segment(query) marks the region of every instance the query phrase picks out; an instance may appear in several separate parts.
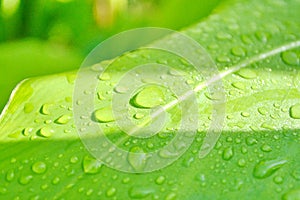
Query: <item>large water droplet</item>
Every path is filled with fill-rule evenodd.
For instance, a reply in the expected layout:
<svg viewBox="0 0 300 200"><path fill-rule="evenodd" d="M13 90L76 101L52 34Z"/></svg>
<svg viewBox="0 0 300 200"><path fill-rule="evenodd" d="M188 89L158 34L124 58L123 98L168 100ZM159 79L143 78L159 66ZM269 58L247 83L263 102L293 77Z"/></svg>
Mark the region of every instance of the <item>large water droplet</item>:
<svg viewBox="0 0 300 200"><path fill-rule="evenodd" d="M287 51L285 53L284 51L281 55L281 57L283 61L284 62L289 65L298 65L299 63L299 58L295 52Z"/></svg>
<svg viewBox="0 0 300 200"><path fill-rule="evenodd" d="M41 128L38 132L38 136L39 135L43 137L47 138L51 137L54 132L54 130L49 127L45 127Z"/></svg>
<svg viewBox="0 0 300 200"><path fill-rule="evenodd" d="M131 148L127 158L129 163L136 171L140 171L143 170L146 164L147 158L146 153L139 147L134 147L132 148Z"/></svg>
<svg viewBox="0 0 300 200"><path fill-rule="evenodd" d="M45 163L40 161L35 163L32 165L32 170L34 173L41 174L45 172L47 167Z"/></svg>
<svg viewBox="0 0 300 200"><path fill-rule="evenodd" d="M290 107L290 117L296 119L300 119L300 104L297 104Z"/></svg>
<svg viewBox="0 0 300 200"><path fill-rule="evenodd" d="M83 169L86 174L95 174L99 172L102 166L102 163L96 159L89 156L85 156L83 160Z"/></svg>
<svg viewBox="0 0 300 200"><path fill-rule="evenodd" d="M144 108L151 108L156 106L161 105L164 103L164 94L161 87L153 85L145 87L140 91L132 98L131 103L134 106Z"/></svg>
<svg viewBox="0 0 300 200"><path fill-rule="evenodd" d="M112 109L111 107L103 107L105 108L101 108L97 110L93 113L93 117L96 121L101 122L111 122L115 120L113 116Z"/></svg>
<svg viewBox="0 0 300 200"><path fill-rule="evenodd" d="M276 171L284 165L287 161L288 160L281 159L278 159L274 160L269 160L261 161L254 167L253 176L260 179L265 178L270 176Z"/></svg>

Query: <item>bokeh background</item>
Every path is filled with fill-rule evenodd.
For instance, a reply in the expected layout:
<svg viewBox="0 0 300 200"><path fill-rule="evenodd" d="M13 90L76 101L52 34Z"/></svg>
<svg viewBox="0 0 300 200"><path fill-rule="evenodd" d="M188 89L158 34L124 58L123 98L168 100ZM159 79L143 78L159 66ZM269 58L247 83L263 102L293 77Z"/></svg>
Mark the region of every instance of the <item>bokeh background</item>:
<svg viewBox="0 0 300 200"><path fill-rule="evenodd" d="M149 26L162 27L178 30L191 25L206 17L219 4L221 0L115 0L0 0L0 111L1 111L7 102L14 87L21 81L26 78L43 75L78 69L85 56L99 43L109 37L119 32L132 28Z"/></svg>

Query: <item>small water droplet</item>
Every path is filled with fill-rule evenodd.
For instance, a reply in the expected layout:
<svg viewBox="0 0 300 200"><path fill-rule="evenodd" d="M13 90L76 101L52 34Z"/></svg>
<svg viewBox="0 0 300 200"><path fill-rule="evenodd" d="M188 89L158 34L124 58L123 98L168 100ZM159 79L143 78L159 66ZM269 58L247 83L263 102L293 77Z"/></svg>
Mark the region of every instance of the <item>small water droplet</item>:
<svg viewBox="0 0 300 200"><path fill-rule="evenodd" d="M247 137L246 140L246 144L250 146L257 144L258 142L255 138L251 137Z"/></svg>
<svg viewBox="0 0 300 200"><path fill-rule="evenodd" d="M134 118L136 119L140 119L144 117L144 114L140 113L136 113L135 115L134 113Z"/></svg>
<svg viewBox="0 0 300 200"><path fill-rule="evenodd" d="M145 198L151 194L154 193L155 190L153 188L145 186L134 186L136 187L132 187L129 191L129 196L132 198L136 199L140 199Z"/></svg>
<svg viewBox="0 0 300 200"><path fill-rule="evenodd" d="M56 118L55 123L60 124L66 124L70 121L71 117L72 116L67 115L64 115L60 116L57 120Z"/></svg>
<svg viewBox="0 0 300 200"><path fill-rule="evenodd" d="M273 180L275 182L273 183L279 184L283 183L283 177L279 176L275 176Z"/></svg>
<svg viewBox="0 0 300 200"><path fill-rule="evenodd" d="M96 159L89 156L85 156L83 160L83 169L86 174L95 174L99 172L102 166L102 163Z"/></svg>
<svg viewBox="0 0 300 200"><path fill-rule="evenodd" d="M110 188L106 191L106 195L107 197L111 197L115 195L117 191L116 188L112 187Z"/></svg>
<svg viewBox="0 0 300 200"><path fill-rule="evenodd" d="M233 157L234 153L233 148L231 147L227 147L229 148L225 148L223 152L222 157L223 159L228 161L229 160Z"/></svg>
<svg viewBox="0 0 300 200"><path fill-rule="evenodd" d="M243 78L248 79L253 79L257 77L257 76L256 72L250 69L244 68L242 69L240 69L236 74Z"/></svg>
<svg viewBox="0 0 300 200"><path fill-rule="evenodd" d="M55 177L52 181L52 184L56 185L60 182L60 178L59 177Z"/></svg>
<svg viewBox="0 0 300 200"><path fill-rule="evenodd" d="M111 107L104 107L102 108L101 108L97 110L93 113L93 117L95 121L104 123L109 122L111 122L115 120L113 116L112 109Z"/></svg>
<svg viewBox="0 0 300 200"><path fill-rule="evenodd" d="M100 75L99 75L98 79L104 81L110 80L110 78L111 78L109 74L104 72L105 73L103 73Z"/></svg>
<svg viewBox="0 0 300 200"><path fill-rule="evenodd" d="M35 163L32 165L32 171L37 174L43 174L46 170L47 167L45 163L40 161Z"/></svg>
<svg viewBox="0 0 300 200"><path fill-rule="evenodd" d="M261 147L261 149L262 151L267 152L271 152L272 150L272 149L269 145L265 144Z"/></svg>
<svg viewBox="0 0 300 200"><path fill-rule="evenodd" d="M161 176L157 177L157 179L155 181L156 184L161 185L164 183L166 178L164 177L166 176Z"/></svg>
<svg viewBox="0 0 300 200"><path fill-rule="evenodd" d="M177 198L177 194L173 192L169 193L166 197L165 200L175 200Z"/></svg>
<svg viewBox="0 0 300 200"><path fill-rule="evenodd" d="M50 108L52 105L53 104L45 103L47 104L43 104L40 109L40 113L44 115L50 115L51 114L50 109Z"/></svg>
<svg viewBox="0 0 300 200"><path fill-rule="evenodd" d="M233 85L232 86L236 88L241 90L245 90L246 87L245 86L242 82L236 82L231 84Z"/></svg>
<svg viewBox="0 0 300 200"><path fill-rule="evenodd" d="M222 55L217 57L217 61L222 63L229 62L230 62L230 58L228 56Z"/></svg>
<svg viewBox="0 0 300 200"><path fill-rule="evenodd" d="M268 112L268 110L264 107L260 107L259 109L258 107L258 112L262 115L266 115Z"/></svg>
<svg viewBox="0 0 300 200"><path fill-rule="evenodd" d="M253 176L260 179L265 178L270 176L276 171L284 165L287 161L288 160L281 159L278 159L274 160L267 160L261 161L254 167Z"/></svg>
<svg viewBox="0 0 300 200"><path fill-rule="evenodd" d="M242 47L236 46L237 47L233 47L231 50L231 52L233 55L241 57L246 55L246 53L244 49Z"/></svg>
<svg viewBox="0 0 300 200"><path fill-rule="evenodd" d="M19 183L23 185L25 185L29 183L33 178L33 176L31 175L22 175L19 179Z"/></svg>
<svg viewBox="0 0 300 200"><path fill-rule="evenodd" d="M79 160L80 159L76 156L72 156L70 159L70 162L73 163L73 164L78 162Z"/></svg>
<svg viewBox="0 0 300 200"><path fill-rule="evenodd" d="M294 119L300 119L300 104L296 104L290 107L290 111L289 114L290 112L290 117Z"/></svg>
<svg viewBox="0 0 300 200"><path fill-rule="evenodd" d="M238 160L238 166L240 167L244 167L246 164L246 160L242 158Z"/></svg>
<svg viewBox="0 0 300 200"><path fill-rule="evenodd" d="M24 106L24 111L25 113L29 113L33 111L34 107L35 106L31 103L26 103Z"/></svg>
<svg viewBox="0 0 300 200"><path fill-rule="evenodd" d="M7 171L6 176L6 180L10 182L11 181L14 179L15 175L14 171L15 170L11 169Z"/></svg>

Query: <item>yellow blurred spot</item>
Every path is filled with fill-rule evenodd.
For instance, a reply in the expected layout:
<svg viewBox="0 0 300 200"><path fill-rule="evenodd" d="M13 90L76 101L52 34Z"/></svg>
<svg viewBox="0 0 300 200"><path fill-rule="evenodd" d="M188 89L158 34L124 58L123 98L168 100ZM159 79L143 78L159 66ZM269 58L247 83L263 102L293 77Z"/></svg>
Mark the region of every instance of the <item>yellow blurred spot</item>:
<svg viewBox="0 0 300 200"><path fill-rule="evenodd" d="M13 15L18 9L20 4L20 0L2 0L1 5L1 10L3 14L4 17L9 17Z"/></svg>

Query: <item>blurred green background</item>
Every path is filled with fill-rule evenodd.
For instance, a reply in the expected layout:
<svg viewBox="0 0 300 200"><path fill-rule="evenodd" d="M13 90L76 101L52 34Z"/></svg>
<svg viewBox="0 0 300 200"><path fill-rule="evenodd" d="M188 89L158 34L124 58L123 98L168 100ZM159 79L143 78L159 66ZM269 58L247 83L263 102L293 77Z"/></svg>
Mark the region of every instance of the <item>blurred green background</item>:
<svg viewBox="0 0 300 200"><path fill-rule="evenodd" d="M220 0L108 0L0 0L0 96L0 112L8 100L10 94L17 83L26 78L36 76L57 73L74 69L78 69L85 56L100 42L117 33L132 28L149 26L164 27L177 30L195 23L207 15L216 7Z"/></svg>

